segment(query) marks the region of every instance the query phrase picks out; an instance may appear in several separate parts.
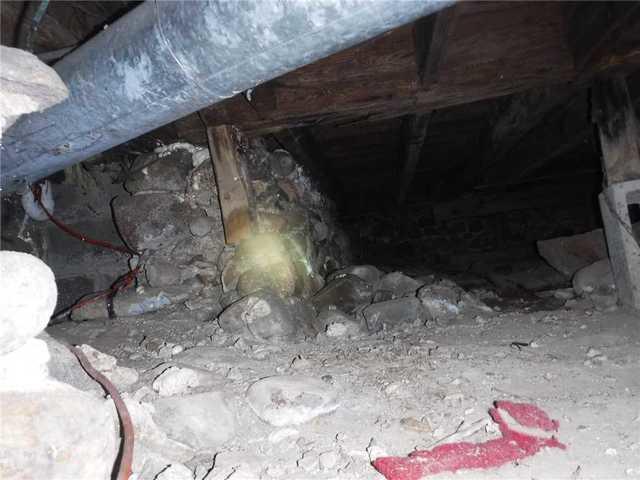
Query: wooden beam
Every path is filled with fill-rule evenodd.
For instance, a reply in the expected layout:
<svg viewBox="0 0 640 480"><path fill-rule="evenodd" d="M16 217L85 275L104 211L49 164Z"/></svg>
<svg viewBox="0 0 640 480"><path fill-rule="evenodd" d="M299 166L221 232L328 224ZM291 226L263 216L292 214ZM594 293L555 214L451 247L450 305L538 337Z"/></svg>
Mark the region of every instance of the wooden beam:
<svg viewBox="0 0 640 480"><path fill-rule="evenodd" d="M423 89L416 78L414 26L402 27L370 41L335 54L254 88L252 104L265 104L270 108L260 109L263 119L257 119L247 114L240 97L234 97L211 107L203 113L209 124L238 124L246 134L262 134L284 128L341 123L347 121L374 121L438 109L506 95L545 85L571 81L575 76L571 53L567 45L564 19L561 4L549 3L542 9L537 3L519 2L469 2L455 5L455 27L446 41L446 59L438 64L438 81Z"/></svg>
<svg viewBox="0 0 640 480"><path fill-rule="evenodd" d="M416 21L414 28L414 37L416 56L417 75L423 88L438 82L440 67L445 56L449 37L453 30L456 18L457 18L455 5Z"/></svg>
<svg viewBox="0 0 640 480"><path fill-rule="evenodd" d="M639 123L636 117L625 77L621 75L609 76L611 77L600 78L595 82L592 90L593 120L597 124L602 152L602 159L606 181L608 185L621 182L640 179L640 132Z"/></svg>
<svg viewBox="0 0 640 480"><path fill-rule="evenodd" d="M610 62L605 58L612 53L620 54L620 52L615 52L617 43L626 32L640 26L640 2L609 1L605 2L572 2L566 5L567 29L567 39L574 56L576 71L581 72L587 70L598 69ZM638 55L637 45L635 45L636 55Z"/></svg>
<svg viewBox="0 0 640 480"><path fill-rule="evenodd" d="M404 163L400 178L400 182L396 200L399 205L404 204L410 187L412 182L425 140L432 113L430 112L425 114L408 116L405 120L403 127L403 136L405 140L404 155Z"/></svg>
<svg viewBox="0 0 640 480"><path fill-rule="evenodd" d="M251 232L251 219L249 203L249 198L244 180L233 127L228 125L213 127L207 127L207 133L216 179L219 200L221 208L225 234L227 244L235 245L248 236Z"/></svg>

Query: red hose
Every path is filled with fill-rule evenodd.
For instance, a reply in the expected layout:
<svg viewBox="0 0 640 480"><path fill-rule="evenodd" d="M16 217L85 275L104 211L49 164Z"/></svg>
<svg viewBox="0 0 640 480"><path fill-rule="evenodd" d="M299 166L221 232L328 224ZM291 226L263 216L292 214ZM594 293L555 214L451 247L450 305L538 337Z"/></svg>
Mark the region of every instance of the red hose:
<svg viewBox="0 0 640 480"><path fill-rule="evenodd" d="M56 226L69 235L83 242L122 253L133 255L139 255L139 253L126 246L122 246L114 245L106 241L93 239L84 235L65 224L53 216L44 205L41 199L41 187L37 184L32 185L32 190L35 200L48 217Z"/></svg>

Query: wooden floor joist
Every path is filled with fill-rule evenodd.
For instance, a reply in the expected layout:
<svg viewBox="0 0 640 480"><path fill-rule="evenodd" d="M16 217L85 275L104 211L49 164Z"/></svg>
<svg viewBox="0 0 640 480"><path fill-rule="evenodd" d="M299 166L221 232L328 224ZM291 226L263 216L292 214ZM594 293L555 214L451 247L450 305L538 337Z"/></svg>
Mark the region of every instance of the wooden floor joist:
<svg viewBox="0 0 640 480"><path fill-rule="evenodd" d="M228 125L213 127L207 127L207 133L216 179L219 199L227 244L235 245L248 236L251 232L251 220L249 199L240 164L240 160L235 141L233 127Z"/></svg>

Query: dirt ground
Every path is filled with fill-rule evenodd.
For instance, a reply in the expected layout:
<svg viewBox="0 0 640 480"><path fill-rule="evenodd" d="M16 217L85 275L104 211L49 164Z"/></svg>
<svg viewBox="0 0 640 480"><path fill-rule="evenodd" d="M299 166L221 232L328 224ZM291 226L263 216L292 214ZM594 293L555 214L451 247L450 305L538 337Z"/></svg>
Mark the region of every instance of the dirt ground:
<svg viewBox="0 0 640 480"><path fill-rule="evenodd" d="M568 449L547 449L521 461L495 469L466 471L429 477L440 479L601 479L640 478L640 318L620 310L605 313L593 310L588 301L573 301L571 306L547 311L529 309L523 305L514 311L435 324L407 326L403 331L363 336L357 339L333 338L324 335L296 344L254 344L224 334L214 322L201 322L190 318L187 311L164 312L140 317L56 325L47 330L53 336L76 344L85 343L118 358L119 365L136 368L141 378L126 390L129 401L153 402L156 394L148 385L169 365L188 366L208 371L213 380L200 390L222 390L235 413L237 425L234 437L215 451L200 451L187 465L198 479L371 479L382 478L369 463L371 459L384 455L404 456L414 450L465 437L463 432L479 430L464 440L479 442L499 435L486 412L493 402L500 399L535 403L561 424L557 437ZM273 427L261 421L249 408L244 395L250 385L262 377L293 374L319 378L338 391L339 407L333 412L295 427ZM149 450L138 448L136 464L142 465ZM148 471L139 478L154 478Z"/></svg>

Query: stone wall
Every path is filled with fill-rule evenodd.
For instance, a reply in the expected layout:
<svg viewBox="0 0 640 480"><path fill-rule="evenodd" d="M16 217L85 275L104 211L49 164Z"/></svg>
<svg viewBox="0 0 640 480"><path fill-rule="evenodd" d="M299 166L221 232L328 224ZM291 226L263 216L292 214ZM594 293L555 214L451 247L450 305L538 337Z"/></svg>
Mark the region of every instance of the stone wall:
<svg viewBox="0 0 640 480"><path fill-rule="evenodd" d="M136 287L117 294L112 307L118 316L143 313L173 305L187 309L200 318L210 319L235 300L258 289L267 287L284 296L308 297L323 286L325 274L349 261L346 235L340 233L333 220L333 206L320 192L291 155L284 151L269 152L261 141L240 145L241 153L251 195L252 235L236 247L226 246L215 177L208 149L187 144L174 144L137 157L132 162L105 157L73 167L51 179L55 216L74 229L90 237L121 245L123 241L142 255L138 257L105 250L82 242L64 233L48 220L35 221L25 216L19 194L2 197L2 248L27 252L42 258L54 271L59 289L58 310L71 305L85 295L109 288L113 282L141 262L144 268L137 278ZM76 320L107 316L107 304L103 299L74 311Z"/></svg>
<svg viewBox="0 0 640 480"><path fill-rule="evenodd" d="M474 263L484 261L489 258L506 261L523 259L537 256L535 242L539 240L584 232L598 227L597 219L588 202L578 204L546 206L521 206L509 211L508 205L501 211L477 214L471 213L448 216L437 216L437 206L426 206L422 208L414 208L404 215L385 215L377 214L364 217L353 223L354 227L350 232L354 250L361 261L370 262L377 258L380 264L390 263L397 265L417 263L444 270L468 270Z"/></svg>

